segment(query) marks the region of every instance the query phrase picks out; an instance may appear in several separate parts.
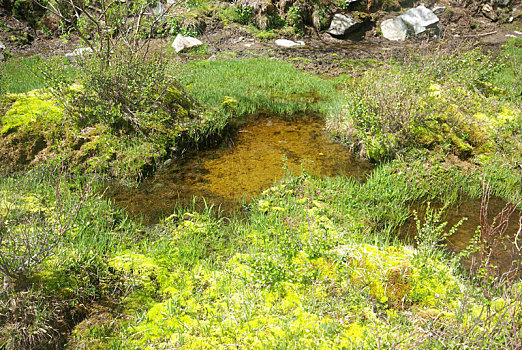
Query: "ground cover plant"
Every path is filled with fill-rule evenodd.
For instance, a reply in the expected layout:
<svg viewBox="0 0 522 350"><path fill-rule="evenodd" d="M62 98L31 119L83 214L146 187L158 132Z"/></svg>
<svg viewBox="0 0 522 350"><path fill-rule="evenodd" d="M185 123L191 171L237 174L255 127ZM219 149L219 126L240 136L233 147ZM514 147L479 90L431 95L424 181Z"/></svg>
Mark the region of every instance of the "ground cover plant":
<svg viewBox="0 0 522 350"><path fill-rule="evenodd" d="M520 154L519 129L521 118L521 110L519 84L520 70L520 40L509 41L504 50L505 59L495 59L482 53L479 48L468 47L462 52L441 52L438 56L413 54L408 64L390 61L384 65L370 69L360 76L347 80L346 91L348 102L343 113L331 116L329 123L332 133L370 159L379 160L392 158L407 149L440 147L448 149L463 158L494 153L499 148L510 148L509 152Z"/></svg>
<svg viewBox="0 0 522 350"><path fill-rule="evenodd" d="M138 63L123 49L112 53L111 71L102 69L105 56L88 59L81 63L85 73L72 84L62 63L52 60L42 66L50 84L35 92L32 85L3 96L1 136L46 160L44 167L35 162L19 173L0 176L0 272L3 284L0 293L0 348L177 349L307 349L424 348L513 349L521 343L522 288L519 276L504 280L487 260L486 273L467 272L459 262L465 255L500 248L481 238L459 256L444 250L444 238L459 228L446 225L442 210L430 206L414 215L411 208L420 202L455 205L468 198L497 196L516 204L522 202L518 164L521 152L517 42L511 41L497 61L484 53L470 50L437 57L413 55L410 60L374 65L358 77L328 81L298 71L290 64L268 59L201 61L170 67L161 57L152 55ZM363 182L349 177L315 178L306 174L287 177L262 193L237 214L226 215L210 204L206 209L180 208L148 228L103 197L102 175L109 173L120 179L136 175L147 157L161 159L183 134L193 141L222 130L226 124L259 112L292 116L312 112L326 116L331 134L379 163ZM406 242L398 236L409 219L416 225L417 239ZM61 157L41 154L42 144L56 146ZM38 157L25 158L28 164Z"/></svg>
<svg viewBox="0 0 522 350"><path fill-rule="evenodd" d="M34 70L39 71L38 79L22 77L7 64L5 79L20 81L26 87L22 91L17 87L7 85L8 93L3 95L4 116L1 121L3 134L4 162L11 165L4 170L20 169L48 158L58 156L79 169L108 174L124 181L132 182L149 173L175 152L180 153L218 139L228 127L255 113L273 113L290 117L303 112L325 113L340 107L343 98L333 83L298 71L291 64L265 59L232 60L192 63L180 69L169 64L165 57L150 54L146 58L123 49L112 51L110 70L105 65L105 57L92 56L81 59L81 73L72 76L73 68L61 60L52 59L35 62ZM25 147L27 142L33 142L32 148ZM43 89L27 91L35 86Z"/></svg>
<svg viewBox="0 0 522 350"><path fill-rule="evenodd" d="M198 100L217 108L233 113L239 116L251 115L255 113L269 113L289 116L303 112L326 114L339 108L342 103L342 97L332 82L299 71L290 64L266 58L256 59L229 59L214 61L206 61L191 63L181 66L177 73L189 92Z"/></svg>

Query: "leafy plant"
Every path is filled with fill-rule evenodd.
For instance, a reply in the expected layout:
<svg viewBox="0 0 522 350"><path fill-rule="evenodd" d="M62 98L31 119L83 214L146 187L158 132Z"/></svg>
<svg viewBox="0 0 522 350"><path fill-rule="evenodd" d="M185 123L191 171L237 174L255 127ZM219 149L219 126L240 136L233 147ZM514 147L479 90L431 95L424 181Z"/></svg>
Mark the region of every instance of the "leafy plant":
<svg viewBox="0 0 522 350"><path fill-rule="evenodd" d="M233 20L241 24L248 24L250 21L252 17L253 13L253 6L247 1L243 2L239 1L241 2L235 1L234 2L234 15Z"/></svg>
<svg viewBox="0 0 522 350"><path fill-rule="evenodd" d="M430 252L434 252L441 248L446 239L454 234L457 230L467 218L463 218L456 224L446 231L447 222L442 221L442 216L446 208L445 206L439 209L433 209L430 202L428 202L423 219L422 221L418 215L416 210L413 211L417 232L415 239L417 243L417 249L424 254L430 254Z"/></svg>

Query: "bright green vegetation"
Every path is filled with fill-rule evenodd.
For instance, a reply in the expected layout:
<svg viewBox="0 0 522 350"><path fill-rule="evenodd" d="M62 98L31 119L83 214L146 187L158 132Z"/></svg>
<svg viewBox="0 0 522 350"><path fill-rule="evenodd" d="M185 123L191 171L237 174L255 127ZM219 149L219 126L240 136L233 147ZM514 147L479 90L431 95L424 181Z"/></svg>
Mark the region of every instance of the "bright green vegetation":
<svg viewBox="0 0 522 350"><path fill-rule="evenodd" d="M405 172L406 162L396 161L379 166L365 183L342 177L317 179L308 176L290 177L264 192L251 206L251 212L244 218L222 218L211 207L206 211L180 209L153 228L140 227L98 195L81 190L87 182L64 178L59 185L61 198L57 201L54 183L59 173L43 169L2 180L2 205L13 208L6 217L12 223L10 234L26 230L25 224L50 225L61 215L67 218L78 203L83 203L72 229L65 233L54 255L37 268L31 278L33 289L25 300L38 293L55 295L55 302L66 303L72 299L93 305L93 316L78 325L70 342L79 347L107 349L153 349L173 346L184 349L228 348L231 343L251 348L321 349L345 347L349 349L396 345L430 349L443 347L448 344L473 348L501 348L516 337L509 325L521 321L520 284L508 288L474 285L457 267L457 261L438 249L443 228L437 218L420 225L423 239L416 248L402 245L393 238L394 230L410 215L406 204L421 198L434 198L451 186L472 190L481 184L479 176L463 177L456 168L440 170L439 182L430 181L429 159L419 157L411 166L419 171ZM36 337L45 338L42 330L52 331L51 317L61 315L54 309L55 314L40 311L38 324L31 323L31 317L5 325L0 338L10 342L9 330L27 326ZM114 310L102 305L107 298L121 305ZM438 329L439 337L423 336ZM74 307L67 312L79 313L82 308ZM28 344L9 343L14 348ZM51 207L45 203L59 203Z"/></svg>
<svg viewBox="0 0 522 350"><path fill-rule="evenodd" d="M4 63L0 63L0 85L1 87L0 92L17 93L24 93L36 89L46 88L48 84L41 74L42 64L43 59L37 56L38 57L24 58L13 58ZM65 70L68 77L72 80L76 75L75 69L71 66L67 65L67 63L64 59L62 62L67 67Z"/></svg>
<svg viewBox="0 0 522 350"><path fill-rule="evenodd" d="M58 66L52 88L5 96L1 119L3 150L18 144L29 154L36 151L30 141L39 136L48 152L36 152L31 161L46 159L46 165L27 167L21 173L0 177L0 276L5 277L0 292L0 349L50 348L67 342L71 348L106 349L299 349L444 348L491 349L513 348L521 343L519 327L522 321L522 287L519 276L508 280L498 279L498 269L483 258L471 275L460 266L460 258L443 250L444 238L459 227L446 227L441 212L427 208L423 220L416 220L418 236L413 247L398 237L416 204L432 201L448 206L483 195L483 183L490 183L492 194L515 203L521 203L520 180L522 108L518 94L519 42L511 41L497 61L474 50L434 57L413 56L411 60L374 65L357 78L344 78L345 96L336 88L341 80L324 80L298 71L288 63L265 59L194 62L174 69L179 81L173 79L160 57L139 63L120 55L109 72L95 61L85 66L86 74L73 87ZM364 181L343 177L288 176L253 200L246 212L226 217L216 209L179 208L154 226L143 226L104 198L101 182L91 171L125 180L166 156L172 146L187 149L212 136L218 139L225 127L236 120L258 112L288 115L309 112L327 114L330 132L373 160L382 160ZM480 255L501 247L484 240L472 248ZM60 334L73 334L66 340Z"/></svg>
<svg viewBox="0 0 522 350"><path fill-rule="evenodd" d="M507 45L504 46L502 54L502 61L504 65L503 69L495 74L493 80L493 84L503 90L507 96L519 101L522 94L522 85L520 82L520 77L522 74L522 39L510 38L508 41Z"/></svg>
<svg viewBox="0 0 522 350"><path fill-rule="evenodd" d="M289 115L306 112L317 112L325 114L335 110L339 110L343 100L342 95L331 82L299 71L290 64L265 58L254 59L207 61L190 63L181 67L178 73L183 84L195 99L216 108L242 116L257 113L270 113L280 115Z"/></svg>
<svg viewBox="0 0 522 350"><path fill-rule="evenodd" d="M520 96L520 41L512 41L504 50L505 57L496 61L476 49L471 49L458 53L441 53L436 56L413 56L408 64L390 62L364 72L361 76L347 80L346 94L348 101L346 109L340 115L332 115L329 121L332 133L359 150L370 159L381 160L394 157L406 150L418 147L432 149L438 147L449 150L463 158L480 155L489 155L498 150L520 155L520 126L522 122L522 107Z"/></svg>
<svg viewBox="0 0 522 350"><path fill-rule="evenodd" d="M218 139L227 126L236 122L237 118L263 112L291 117L297 113L312 112L327 113L340 108L343 98L332 83L299 71L287 63L266 59L206 61L189 64L176 73L181 75L181 85L166 73L166 62L161 58L134 59L123 54L115 56L114 68L108 73L103 70L101 64L94 59L86 64L77 78L78 83L70 88L70 68L56 61L40 62L40 69L58 78L47 82L54 90L41 90L18 94L6 94L2 100L7 110L0 121L2 133L11 135L3 140L3 147L18 152L29 164L41 151L51 156L57 152L79 170L106 173L125 181L139 178L161 164L173 149L181 153L202 143L211 143ZM23 146L26 139L42 139L38 147L29 150ZM20 165L12 164L9 169L20 169Z"/></svg>

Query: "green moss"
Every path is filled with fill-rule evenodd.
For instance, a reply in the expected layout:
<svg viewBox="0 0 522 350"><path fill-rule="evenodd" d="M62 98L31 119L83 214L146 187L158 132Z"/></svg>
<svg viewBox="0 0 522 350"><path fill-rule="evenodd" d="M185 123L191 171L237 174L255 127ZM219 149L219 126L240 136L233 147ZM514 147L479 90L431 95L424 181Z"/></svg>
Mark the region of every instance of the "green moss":
<svg viewBox="0 0 522 350"><path fill-rule="evenodd" d="M9 109L1 119L2 126L1 133L3 134L14 131L20 127L25 127L33 123L44 124L49 122L56 123L61 121L64 117L63 110L55 104L50 93L44 90L34 90L30 92L9 96L8 99L14 101Z"/></svg>

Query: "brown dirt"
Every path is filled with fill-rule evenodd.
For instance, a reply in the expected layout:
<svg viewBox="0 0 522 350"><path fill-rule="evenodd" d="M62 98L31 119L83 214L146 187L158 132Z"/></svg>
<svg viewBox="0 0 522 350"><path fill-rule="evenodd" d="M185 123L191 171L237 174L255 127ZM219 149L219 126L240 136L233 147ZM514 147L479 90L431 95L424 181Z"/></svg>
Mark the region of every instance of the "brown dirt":
<svg viewBox="0 0 522 350"><path fill-rule="evenodd" d="M466 7L453 7L443 1L439 3L449 9L438 15L443 33L440 41L431 41L424 35L401 42L392 42L378 36L377 29L381 21L397 15L401 12L383 13L376 22L369 24L361 31L344 39L337 39L324 32L320 32L307 28L305 37L288 37L288 39L305 41L306 46L288 49L275 46L274 39L260 40L246 27L235 24L225 26L219 20L209 17L204 18L205 25L200 27L205 28L200 38L208 47L208 57L212 55L227 56L240 58L264 56L291 61L302 69L319 74L334 76L344 73L352 66L346 61L357 60L400 58L407 56L412 49L423 48L456 47L463 41L470 41L494 50L507 41L506 35L514 35L514 31L522 26L521 8L515 11L500 10L501 15L497 21L493 21L483 15L477 2L472 2ZM4 42L13 55L22 56L61 54L72 51L79 41L72 37L68 40L48 36L40 31L36 32L23 23L14 18L0 14L0 22L7 23L0 31L0 41ZM173 38L155 40L154 46L164 49ZM177 59L182 61L193 59L191 55L178 55ZM29 37L29 41L20 40L10 41L13 34L19 38ZM513 22L509 23L509 17L514 17Z"/></svg>

